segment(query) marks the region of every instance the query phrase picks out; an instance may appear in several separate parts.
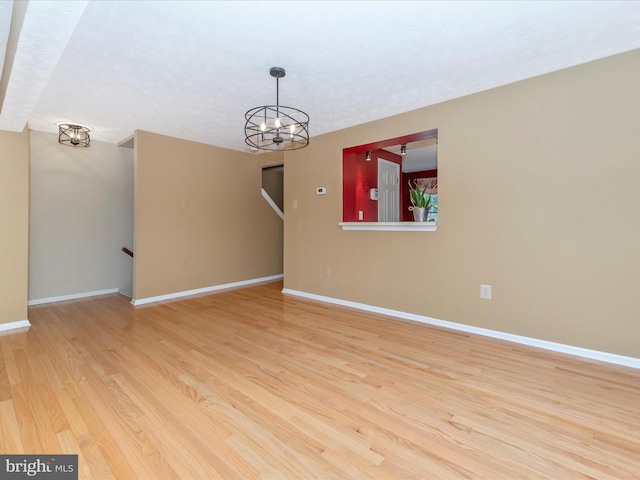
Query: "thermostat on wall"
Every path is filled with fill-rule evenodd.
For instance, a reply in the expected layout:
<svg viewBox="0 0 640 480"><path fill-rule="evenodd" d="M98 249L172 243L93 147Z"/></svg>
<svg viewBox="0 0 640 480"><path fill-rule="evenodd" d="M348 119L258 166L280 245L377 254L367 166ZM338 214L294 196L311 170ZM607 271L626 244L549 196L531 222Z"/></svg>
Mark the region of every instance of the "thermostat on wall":
<svg viewBox="0 0 640 480"><path fill-rule="evenodd" d="M326 187L317 187L316 191L317 195L322 195L326 194Z"/></svg>

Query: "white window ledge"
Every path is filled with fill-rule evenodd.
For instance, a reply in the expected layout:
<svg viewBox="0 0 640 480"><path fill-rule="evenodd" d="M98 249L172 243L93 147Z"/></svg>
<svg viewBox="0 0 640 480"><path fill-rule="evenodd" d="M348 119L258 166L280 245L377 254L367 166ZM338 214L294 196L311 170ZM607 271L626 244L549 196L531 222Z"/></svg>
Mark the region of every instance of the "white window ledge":
<svg viewBox="0 0 640 480"><path fill-rule="evenodd" d="M436 231L437 227L437 222L340 222L339 224L343 230L377 231Z"/></svg>

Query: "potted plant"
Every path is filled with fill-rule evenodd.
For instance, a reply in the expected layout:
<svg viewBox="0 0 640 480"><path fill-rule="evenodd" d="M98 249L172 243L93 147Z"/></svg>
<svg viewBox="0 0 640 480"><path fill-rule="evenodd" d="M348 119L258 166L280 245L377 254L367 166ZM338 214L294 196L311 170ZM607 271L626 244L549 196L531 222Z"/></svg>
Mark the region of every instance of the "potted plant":
<svg viewBox="0 0 640 480"><path fill-rule="evenodd" d="M420 188L418 181L414 178L413 187L410 179L409 182L409 192L410 200L412 204L408 209L413 212L414 220L418 222L423 222L427 221L428 213L432 203L432 194L427 192L427 190L433 191L437 185L434 185L430 190L427 182L424 183L424 187Z"/></svg>

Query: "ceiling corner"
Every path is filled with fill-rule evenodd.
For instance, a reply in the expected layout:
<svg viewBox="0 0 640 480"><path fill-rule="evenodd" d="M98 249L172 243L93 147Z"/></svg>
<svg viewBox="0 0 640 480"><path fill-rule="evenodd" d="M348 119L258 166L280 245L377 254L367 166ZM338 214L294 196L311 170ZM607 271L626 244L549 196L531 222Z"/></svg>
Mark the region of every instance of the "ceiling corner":
<svg viewBox="0 0 640 480"><path fill-rule="evenodd" d="M0 25L6 25L6 15L11 14L10 26L4 49L4 58L0 88L0 129L19 132L23 130L73 33L88 3L84 0L53 2L25 1L11 2L11 12L0 10Z"/></svg>

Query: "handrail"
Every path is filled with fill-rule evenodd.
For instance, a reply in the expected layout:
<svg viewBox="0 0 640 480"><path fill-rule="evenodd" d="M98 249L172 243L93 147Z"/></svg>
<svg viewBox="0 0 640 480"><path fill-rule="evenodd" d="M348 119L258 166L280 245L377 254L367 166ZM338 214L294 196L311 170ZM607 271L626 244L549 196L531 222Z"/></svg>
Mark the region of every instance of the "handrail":
<svg viewBox="0 0 640 480"><path fill-rule="evenodd" d="M122 247L122 251L132 257L134 257L134 253L132 251L125 247Z"/></svg>
<svg viewBox="0 0 640 480"><path fill-rule="evenodd" d="M261 192L263 197L277 214L284 222L284 212L282 211L264 188L261 188Z"/></svg>

